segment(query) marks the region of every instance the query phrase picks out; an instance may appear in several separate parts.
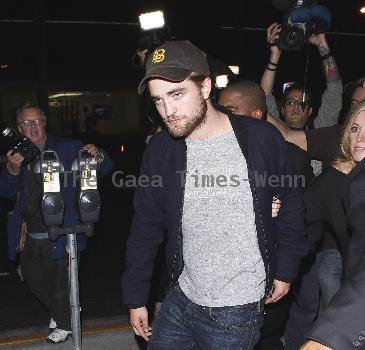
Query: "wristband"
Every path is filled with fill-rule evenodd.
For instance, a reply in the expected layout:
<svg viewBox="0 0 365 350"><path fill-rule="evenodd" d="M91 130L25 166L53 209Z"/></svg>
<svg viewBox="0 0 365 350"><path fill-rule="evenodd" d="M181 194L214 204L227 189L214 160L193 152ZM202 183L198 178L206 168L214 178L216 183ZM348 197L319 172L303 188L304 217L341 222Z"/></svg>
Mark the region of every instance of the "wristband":
<svg viewBox="0 0 365 350"><path fill-rule="evenodd" d="M273 46L277 46L277 43L276 42L270 43L271 42L266 42L266 44L267 48L271 48Z"/></svg>
<svg viewBox="0 0 365 350"><path fill-rule="evenodd" d="M266 67L267 70L272 71L276 71L277 68L274 68Z"/></svg>
<svg viewBox="0 0 365 350"><path fill-rule="evenodd" d="M274 63L270 61L267 63L269 64L276 67L278 66L278 63Z"/></svg>
<svg viewBox="0 0 365 350"><path fill-rule="evenodd" d="M322 56L321 55L321 59L322 61L327 59L331 57L332 57L332 53L330 52L326 54Z"/></svg>

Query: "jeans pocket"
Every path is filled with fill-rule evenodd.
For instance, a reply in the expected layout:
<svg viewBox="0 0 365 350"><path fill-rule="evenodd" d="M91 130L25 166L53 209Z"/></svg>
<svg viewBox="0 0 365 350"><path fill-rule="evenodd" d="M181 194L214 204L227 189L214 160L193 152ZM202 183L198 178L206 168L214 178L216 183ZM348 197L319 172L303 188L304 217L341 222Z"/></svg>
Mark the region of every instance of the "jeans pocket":
<svg viewBox="0 0 365 350"><path fill-rule="evenodd" d="M225 329L234 330L246 330L258 322L259 322L261 313L257 303L248 304L239 306L217 307L209 308L209 318L219 326Z"/></svg>

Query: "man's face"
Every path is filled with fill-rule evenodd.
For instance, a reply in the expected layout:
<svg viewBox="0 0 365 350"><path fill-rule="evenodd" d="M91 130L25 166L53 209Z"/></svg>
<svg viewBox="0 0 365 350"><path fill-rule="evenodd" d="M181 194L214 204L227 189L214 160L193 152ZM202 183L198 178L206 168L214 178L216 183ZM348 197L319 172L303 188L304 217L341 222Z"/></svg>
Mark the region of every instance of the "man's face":
<svg viewBox="0 0 365 350"><path fill-rule="evenodd" d="M207 83L209 87L200 88L188 78L183 81L178 83L171 82L160 79L153 79L148 82L150 93L158 111L171 134L175 137L187 137L204 124L206 118L207 108L207 100L209 96L210 88L209 82L206 80L203 84Z"/></svg>
<svg viewBox="0 0 365 350"><path fill-rule="evenodd" d="M365 87L357 87L359 88L356 88L352 95L351 100L351 104L352 106L357 104L358 103L363 100L365 100ZM365 82L364 84L363 86L365 85Z"/></svg>
<svg viewBox="0 0 365 350"><path fill-rule="evenodd" d="M365 156L365 110L362 110L357 116L354 121L351 127L350 132L350 144L351 154L353 158L356 162L360 162Z"/></svg>
<svg viewBox="0 0 365 350"><path fill-rule="evenodd" d="M302 104L303 92L298 89L294 89L287 94L285 99L283 103L282 113L283 113L285 123L289 126L295 128L303 128L306 124L312 112L312 108L309 105L308 101L305 102L304 111L302 108Z"/></svg>
<svg viewBox="0 0 365 350"><path fill-rule="evenodd" d="M38 144L44 143L46 140L46 135L45 126L46 122L41 113L39 109L35 108L28 108L23 110L19 116L18 124L18 128L21 133L29 138L33 143Z"/></svg>
<svg viewBox="0 0 365 350"><path fill-rule="evenodd" d="M220 93L218 103L223 106L232 111L232 113L240 115L249 115L248 110L247 112L247 107L244 100L239 92L227 88Z"/></svg>

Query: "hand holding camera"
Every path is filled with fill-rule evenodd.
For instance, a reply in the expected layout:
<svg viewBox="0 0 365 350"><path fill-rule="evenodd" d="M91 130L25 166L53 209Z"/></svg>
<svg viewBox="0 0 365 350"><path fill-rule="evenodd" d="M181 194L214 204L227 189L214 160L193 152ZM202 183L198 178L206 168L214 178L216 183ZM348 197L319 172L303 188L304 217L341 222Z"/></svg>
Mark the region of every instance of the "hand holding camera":
<svg viewBox="0 0 365 350"><path fill-rule="evenodd" d="M19 173L19 171L23 162L24 158L19 152L14 152L13 150L9 150L6 155L8 160L8 166L9 166L11 171L15 174Z"/></svg>
<svg viewBox="0 0 365 350"><path fill-rule="evenodd" d="M278 42L281 29L281 24L279 24L275 22L268 27L266 39L267 45L270 49L272 55L280 56L281 52L281 51L277 45L277 41Z"/></svg>

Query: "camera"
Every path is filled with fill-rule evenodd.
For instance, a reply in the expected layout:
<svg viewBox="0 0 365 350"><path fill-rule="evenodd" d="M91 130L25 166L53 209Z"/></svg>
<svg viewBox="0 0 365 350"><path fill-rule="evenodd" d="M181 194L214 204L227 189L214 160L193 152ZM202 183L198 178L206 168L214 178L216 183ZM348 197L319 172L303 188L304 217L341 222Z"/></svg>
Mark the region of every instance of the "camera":
<svg viewBox="0 0 365 350"><path fill-rule="evenodd" d="M312 34L317 34L326 32L329 29L331 21L331 16L327 7L319 4L315 1L298 0L293 3L284 18L281 31L279 35L278 46L281 50L301 50L305 45Z"/></svg>
<svg viewBox="0 0 365 350"><path fill-rule="evenodd" d="M10 128L6 123L0 123L0 141L7 151L13 149L13 154L19 152L24 158L22 165L26 165L30 163L34 159L38 157L39 153L39 149L31 140L14 129Z"/></svg>

